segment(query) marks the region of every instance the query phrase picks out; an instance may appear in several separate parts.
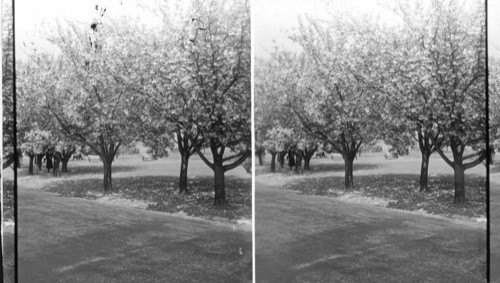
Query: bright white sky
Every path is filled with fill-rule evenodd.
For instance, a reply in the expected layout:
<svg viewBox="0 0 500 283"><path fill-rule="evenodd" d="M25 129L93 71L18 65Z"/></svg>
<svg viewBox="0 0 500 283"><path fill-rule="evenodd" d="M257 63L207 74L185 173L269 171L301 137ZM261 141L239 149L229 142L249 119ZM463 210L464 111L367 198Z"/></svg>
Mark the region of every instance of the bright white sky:
<svg viewBox="0 0 500 283"><path fill-rule="evenodd" d="M307 15L322 19L328 19L334 11L341 11L340 13L360 14L359 13L376 15L389 24L397 23L400 20L391 13L376 3L384 1L362 0L311 0L307 1L299 0L254 0L252 3L253 10L252 19L254 22L254 41L255 55L258 57L267 57L269 53L276 46L294 51L300 50L300 47L288 39L287 34L291 31L297 31L298 27L298 17L303 17Z"/></svg>
<svg viewBox="0 0 500 283"><path fill-rule="evenodd" d="M397 23L399 19L383 7L384 2L390 2L390 0L311 0L307 1L297 0L255 0L252 2L253 12L252 16L254 36L254 54L258 57L267 57L269 53L276 46L294 51L299 51L300 47L287 38L287 34L291 31L297 30L298 26L298 17L306 14L321 18L326 18L331 17L328 12L339 11L344 11L341 13L365 13L380 16L380 19L388 24L393 24ZM489 51L490 55L500 58L500 0L489 0L488 4L489 30Z"/></svg>
<svg viewBox="0 0 500 283"><path fill-rule="evenodd" d="M489 0L488 3L488 49L489 55L496 57L496 58L500 58L500 1L496 0Z"/></svg>
<svg viewBox="0 0 500 283"><path fill-rule="evenodd" d="M300 0L252 0L252 15L254 39L254 54L259 57L265 57L276 45L291 50L299 50L301 49L287 38L287 31L292 31L298 27L297 17L307 14L327 19L331 11L337 10L348 12L378 14L385 22L392 23L398 21L395 17L377 4L383 0ZM84 24L90 24L96 16L95 4L108 7L107 13L124 14L138 18L142 21L147 21L148 17L144 16L142 9L137 9L138 3L145 3L138 0L96 0L92 1L84 0L73 1L63 0L16 0L16 40L17 56L21 58L25 57L25 52L30 49L30 43L35 42L39 49L50 48L48 44L44 44L40 37L42 31L54 26L57 20L72 19L80 21ZM500 0L488 0L488 27L489 51L490 55L500 58Z"/></svg>
<svg viewBox="0 0 500 283"><path fill-rule="evenodd" d="M17 56L22 59L26 58L26 52L29 52L31 48L31 42L35 44L37 49L50 50L57 50L43 39L43 34L55 27L58 21L64 23L66 19L74 20L90 26L93 20L99 18L95 8L96 3L100 7L106 7L106 16L117 16L126 15L144 22L151 21L152 14L145 15L144 9L138 8L144 4L137 0L95 0L91 1L85 0L74 0L70 1L66 0L15 0L15 18L16 46Z"/></svg>

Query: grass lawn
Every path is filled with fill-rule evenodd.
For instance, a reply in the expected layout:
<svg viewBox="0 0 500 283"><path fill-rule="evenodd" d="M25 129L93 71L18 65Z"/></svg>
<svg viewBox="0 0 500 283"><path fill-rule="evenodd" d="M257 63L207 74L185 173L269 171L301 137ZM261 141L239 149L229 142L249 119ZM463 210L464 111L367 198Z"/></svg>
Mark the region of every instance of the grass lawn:
<svg viewBox="0 0 500 283"><path fill-rule="evenodd" d="M382 153L370 153L362 154L354 163L354 190L348 193L344 192L344 164L340 155L334 155L333 159L329 157L321 159L315 157L311 161L311 170L298 174L286 168L281 169L277 163L277 173L270 173L270 159L268 155L264 166L256 166L256 172L257 178L273 179L275 183L284 184L287 189L296 190L306 194L310 194L347 199L373 199L377 205L399 209L422 212L447 216L461 216L477 218L485 218L486 184L486 169L483 164L466 171L466 203L462 205L453 205L454 188L453 171L436 153L431 157L429 171L429 180L430 192L424 193L419 192L420 155L417 150L407 156L391 160L386 160Z"/></svg>
<svg viewBox="0 0 500 283"><path fill-rule="evenodd" d="M47 173L45 169L39 172L35 167L33 175L29 175L27 169L26 158L18 173L20 186L35 189L41 189L60 194L61 196L83 198L139 208L172 213L179 213L194 216L199 216L210 219L230 219L251 218L251 175L247 173L242 166L226 172L226 198L228 205L221 207L212 206L214 197L213 184L213 171L197 156L191 157L188 170L188 195L178 195L178 181L180 169L180 157L178 153L173 153L167 158L149 162L143 162L140 155L131 155L121 156L113 162L113 192L107 195L103 194L102 187L103 170L101 163L89 163L88 160L70 161L68 165L68 172L56 177Z"/></svg>

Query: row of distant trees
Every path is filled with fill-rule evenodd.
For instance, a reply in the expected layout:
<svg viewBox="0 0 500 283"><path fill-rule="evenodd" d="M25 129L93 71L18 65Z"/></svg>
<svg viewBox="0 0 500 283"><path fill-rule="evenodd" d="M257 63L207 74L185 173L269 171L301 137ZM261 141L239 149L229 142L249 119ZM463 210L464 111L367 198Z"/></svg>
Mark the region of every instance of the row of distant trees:
<svg viewBox="0 0 500 283"><path fill-rule="evenodd" d="M302 52L294 53L276 49L268 58L256 60L255 89L256 137L260 155L267 150L271 155L271 166L274 171L275 158L293 144L301 145L305 150L312 145L322 145L343 157L345 169L345 190L354 187L353 163L364 144L368 147L381 140L392 146L392 152L399 155L408 153L409 145L416 143L421 153L420 191L429 191L428 171L431 154L436 153L454 170L455 203L465 202L465 171L489 159L499 124L498 114L498 61L490 59L490 108L489 133L491 142L487 142L488 127L486 87L485 20L484 1L447 0L422 3L417 1L399 1L389 8L401 20L400 24L389 27L370 17L353 18L346 15L336 15L330 22L309 17L301 19L298 32L290 34L290 38L302 47ZM451 150L451 156L443 151L447 145Z"/></svg>
<svg viewBox="0 0 500 283"><path fill-rule="evenodd" d="M31 133L49 131L61 141L83 145L99 156L103 164L103 191L112 192L112 164L120 148L141 140L152 149L165 149L172 141L176 143L181 157L180 179L179 184L181 193L187 192L188 159L195 153L214 171L215 205L226 203L224 173L242 164L251 153L250 41L250 14L248 1L192 1L188 4L178 1L158 3L144 11L161 22L160 26L150 27L101 5L95 5L96 16L93 22L84 24L68 21L60 24L51 32L47 31L45 38L59 51L52 53L30 50L28 60L17 60L17 144L28 144ZM13 136L4 135L4 141L12 145ZM4 110L13 104L4 100ZM203 148L210 149L210 156L204 153Z"/></svg>

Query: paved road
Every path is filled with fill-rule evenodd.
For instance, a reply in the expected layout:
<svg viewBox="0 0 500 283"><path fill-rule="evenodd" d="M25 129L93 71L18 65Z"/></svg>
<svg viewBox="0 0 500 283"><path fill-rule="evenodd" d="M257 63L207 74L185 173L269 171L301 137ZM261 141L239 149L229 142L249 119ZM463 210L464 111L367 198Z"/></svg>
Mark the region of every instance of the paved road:
<svg viewBox="0 0 500 283"><path fill-rule="evenodd" d="M484 224L468 223L440 218L432 218L376 207L369 207L316 196L303 195L256 182L256 282L484 282L486 267L486 232Z"/></svg>
<svg viewBox="0 0 500 283"><path fill-rule="evenodd" d="M20 282L190 282L194 281L215 282L244 282L251 281L252 272L251 253L252 245L251 232L234 230L230 225L222 225L207 221L191 220L148 211L118 207L80 199L64 198L45 192L20 188L18 198L19 210L19 266Z"/></svg>
<svg viewBox="0 0 500 283"><path fill-rule="evenodd" d="M496 175L491 177L490 190L490 217L491 221L490 226L490 277L491 282L500 283L500 176Z"/></svg>

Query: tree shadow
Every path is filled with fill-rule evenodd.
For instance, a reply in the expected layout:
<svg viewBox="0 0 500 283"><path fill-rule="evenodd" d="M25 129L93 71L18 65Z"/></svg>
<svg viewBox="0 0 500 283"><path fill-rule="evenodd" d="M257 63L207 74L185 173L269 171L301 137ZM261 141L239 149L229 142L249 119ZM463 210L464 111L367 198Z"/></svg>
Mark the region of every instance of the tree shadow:
<svg viewBox="0 0 500 283"><path fill-rule="evenodd" d="M252 195L251 190L251 179L229 176L225 177L227 206L213 206L214 196L213 177L209 176L188 177L188 194L179 194L179 177L169 176L142 176L140 177L122 177L113 179L113 193L118 193L120 198L141 201L147 203L146 209L174 213L182 212L192 216L219 217L231 219L244 217L251 218ZM45 190L57 193L61 196L91 199L96 199L104 196L102 179L91 178L75 180L64 179L48 185ZM108 195L113 198L117 195Z"/></svg>
<svg viewBox="0 0 500 283"><path fill-rule="evenodd" d="M481 217L485 215L486 192L486 178L474 175L466 175L465 180L465 195L466 203L454 206L454 174L431 176L428 179L429 191L425 192L420 192L419 184L420 178L419 174L374 174L369 175L354 176L354 186L352 190L363 196L389 200L388 207L406 210L418 210L423 209L429 213L444 215L455 214L471 217ZM286 186L288 189L297 190L304 194L320 195L324 196L337 197L346 193L344 187L344 177L340 176L329 176L325 177L311 177L291 183Z"/></svg>
<svg viewBox="0 0 500 283"><path fill-rule="evenodd" d="M490 173L499 173L500 171L500 162L494 162L494 164L490 165Z"/></svg>
<svg viewBox="0 0 500 283"><path fill-rule="evenodd" d="M310 170L304 170L300 171L306 174L329 172L344 172L344 164L334 163L315 163L311 162L310 166ZM354 172L358 171L367 170L374 170L383 166L379 164L365 163L358 163L354 162L353 167ZM263 166L255 166L256 171L256 175L266 174L273 173L271 171L270 164L267 164ZM280 172L285 173L295 174L295 171L290 170L289 166L286 163L282 169L279 164L276 164L276 169L275 174Z"/></svg>
<svg viewBox="0 0 500 283"><path fill-rule="evenodd" d="M308 171L303 171L305 172L309 172L313 173L320 172L344 172L345 170L344 164L336 164L338 163L328 164L323 163L321 164L310 164L310 170ZM372 164L366 163L356 164L356 162L354 162L353 166L353 170L354 172L362 170L374 170L381 167L381 165L379 164Z"/></svg>
<svg viewBox="0 0 500 283"><path fill-rule="evenodd" d="M71 162L68 166L68 172L64 173L59 171L60 176L84 175L89 174L103 174L103 167L102 163L98 163L90 165L71 164ZM49 174L46 168L42 166L42 168L40 171L35 165L32 175L29 174L28 165L18 169L18 177L30 176L44 176L49 177L53 176L52 169ZM112 165L112 173L125 172L130 172L138 169L140 166L126 165Z"/></svg>

